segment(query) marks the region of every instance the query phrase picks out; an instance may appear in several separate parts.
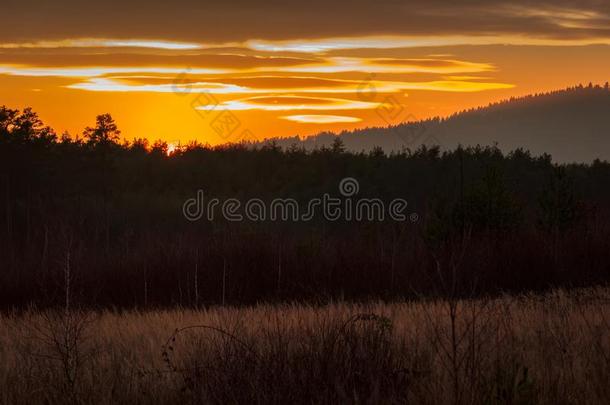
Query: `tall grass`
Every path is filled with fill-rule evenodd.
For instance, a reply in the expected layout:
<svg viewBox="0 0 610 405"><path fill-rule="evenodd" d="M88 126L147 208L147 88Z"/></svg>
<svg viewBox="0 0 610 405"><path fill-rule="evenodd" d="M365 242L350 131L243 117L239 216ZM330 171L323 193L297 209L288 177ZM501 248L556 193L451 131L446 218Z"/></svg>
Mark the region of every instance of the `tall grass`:
<svg viewBox="0 0 610 405"><path fill-rule="evenodd" d="M560 290L544 295L527 295L457 302L424 300L404 303L331 304L326 306L266 305L244 308L179 309L168 311L83 313L76 311L54 313L31 311L0 316L0 402L4 404L103 404L118 403L141 404L335 404L342 403L365 404L610 404L610 290L600 288L568 292Z"/></svg>

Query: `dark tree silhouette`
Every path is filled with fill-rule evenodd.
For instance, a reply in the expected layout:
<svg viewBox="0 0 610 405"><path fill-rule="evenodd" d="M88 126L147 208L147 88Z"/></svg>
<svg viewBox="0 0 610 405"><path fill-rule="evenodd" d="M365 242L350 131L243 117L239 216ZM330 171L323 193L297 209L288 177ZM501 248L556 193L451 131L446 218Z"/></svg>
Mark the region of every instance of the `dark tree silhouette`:
<svg viewBox="0 0 610 405"><path fill-rule="evenodd" d="M117 143L120 139L121 132L110 114L103 114L96 117L96 127L87 127L84 132L84 136L90 144L97 145L103 145L113 143Z"/></svg>
<svg viewBox="0 0 610 405"><path fill-rule="evenodd" d="M58 304L62 294L62 266L69 251L74 299L83 305L124 307L174 305L245 304L263 301L309 299L317 302L335 298L400 298L438 291L436 259L448 262L453 245L464 245L462 290L453 293L471 294L474 280L481 294L607 283L610 276L610 164L598 160L590 164L554 164L549 154L535 155L521 148L505 155L497 146L480 146L446 150L428 145L387 154L381 147L355 153L344 150L345 139L331 135L329 145L308 149L294 143L284 151L279 143L206 146L193 142L167 156L167 144L136 139L130 144L120 139L120 132L109 114L98 116L95 127L85 130L85 140L64 134L58 139L30 108L23 111L0 108L0 308ZM182 204L203 189L207 198L272 199L293 199L306 208L308 202L325 194L339 196L338 184L347 176L359 180L358 198L376 198L387 202L399 197L408 201L409 220L397 223L393 221L326 221L321 214L306 222L280 221L230 222L218 214L213 221L190 222L183 217Z"/></svg>
<svg viewBox="0 0 610 405"><path fill-rule="evenodd" d="M310 151L316 148L331 147L338 135L346 150L357 153L361 151L369 152L376 147L382 148L385 153L399 153L404 149L414 150L424 146L440 145L443 150L453 150L459 146L497 145L505 153L522 147L535 154L550 153L556 161L567 163L576 162L592 162L595 158L610 159L610 137L599 135L610 133L610 121L607 116L610 109L610 90L608 86L590 84L585 86L581 85L561 90L515 98L463 111L444 118L438 117L415 122L403 122L387 127L370 127L335 134L326 132L304 138L294 137L276 139L276 144L287 150L296 143Z"/></svg>

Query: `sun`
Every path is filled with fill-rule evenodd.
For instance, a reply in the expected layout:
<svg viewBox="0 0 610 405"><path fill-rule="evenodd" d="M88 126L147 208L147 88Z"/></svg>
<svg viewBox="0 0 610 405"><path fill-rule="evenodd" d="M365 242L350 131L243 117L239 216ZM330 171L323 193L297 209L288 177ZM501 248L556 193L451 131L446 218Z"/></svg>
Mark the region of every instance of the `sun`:
<svg viewBox="0 0 610 405"><path fill-rule="evenodd" d="M181 150L181 147L179 142L171 142L173 143L168 143L166 152L167 156L170 156Z"/></svg>

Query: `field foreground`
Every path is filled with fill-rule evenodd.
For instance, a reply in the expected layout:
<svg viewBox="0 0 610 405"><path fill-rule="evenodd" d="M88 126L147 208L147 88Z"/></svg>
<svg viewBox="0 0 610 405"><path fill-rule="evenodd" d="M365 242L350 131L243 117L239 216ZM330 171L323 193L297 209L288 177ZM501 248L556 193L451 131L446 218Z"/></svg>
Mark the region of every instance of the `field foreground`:
<svg viewBox="0 0 610 405"><path fill-rule="evenodd" d="M80 313L31 312L0 315L0 400L2 404L105 404L116 403L145 404L186 403L243 404L340 403L489 404L610 404L610 289L600 288L568 292L556 291L543 296L527 295L475 301L423 301L411 303L332 304L318 307L295 305L264 305L248 308L181 309L169 311Z"/></svg>

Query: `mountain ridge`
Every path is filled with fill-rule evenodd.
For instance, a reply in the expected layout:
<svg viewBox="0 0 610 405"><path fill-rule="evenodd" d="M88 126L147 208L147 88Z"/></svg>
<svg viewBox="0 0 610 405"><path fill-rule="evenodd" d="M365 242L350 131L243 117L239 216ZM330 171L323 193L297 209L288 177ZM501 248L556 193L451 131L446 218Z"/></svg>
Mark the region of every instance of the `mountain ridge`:
<svg viewBox="0 0 610 405"><path fill-rule="evenodd" d="M550 154L555 161L564 163L579 162L590 162L596 159L610 160L610 87L607 83L603 86L590 84L586 86L580 85L563 89L511 98L483 106L461 111L444 118L437 117L419 121L410 121L387 127L370 127L337 133L323 132L303 138L293 137L267 139L261 143L275 142L279 147L288 148L295 145L310 149L330 147L338 135L346 149L355 152L368 152L379 146L387 153L398 152L407 149L416 149L422 145L438 145L444 150L453 149L459 146L498 146L504 153L520 148L530 151L533 155Z"/></svg>

